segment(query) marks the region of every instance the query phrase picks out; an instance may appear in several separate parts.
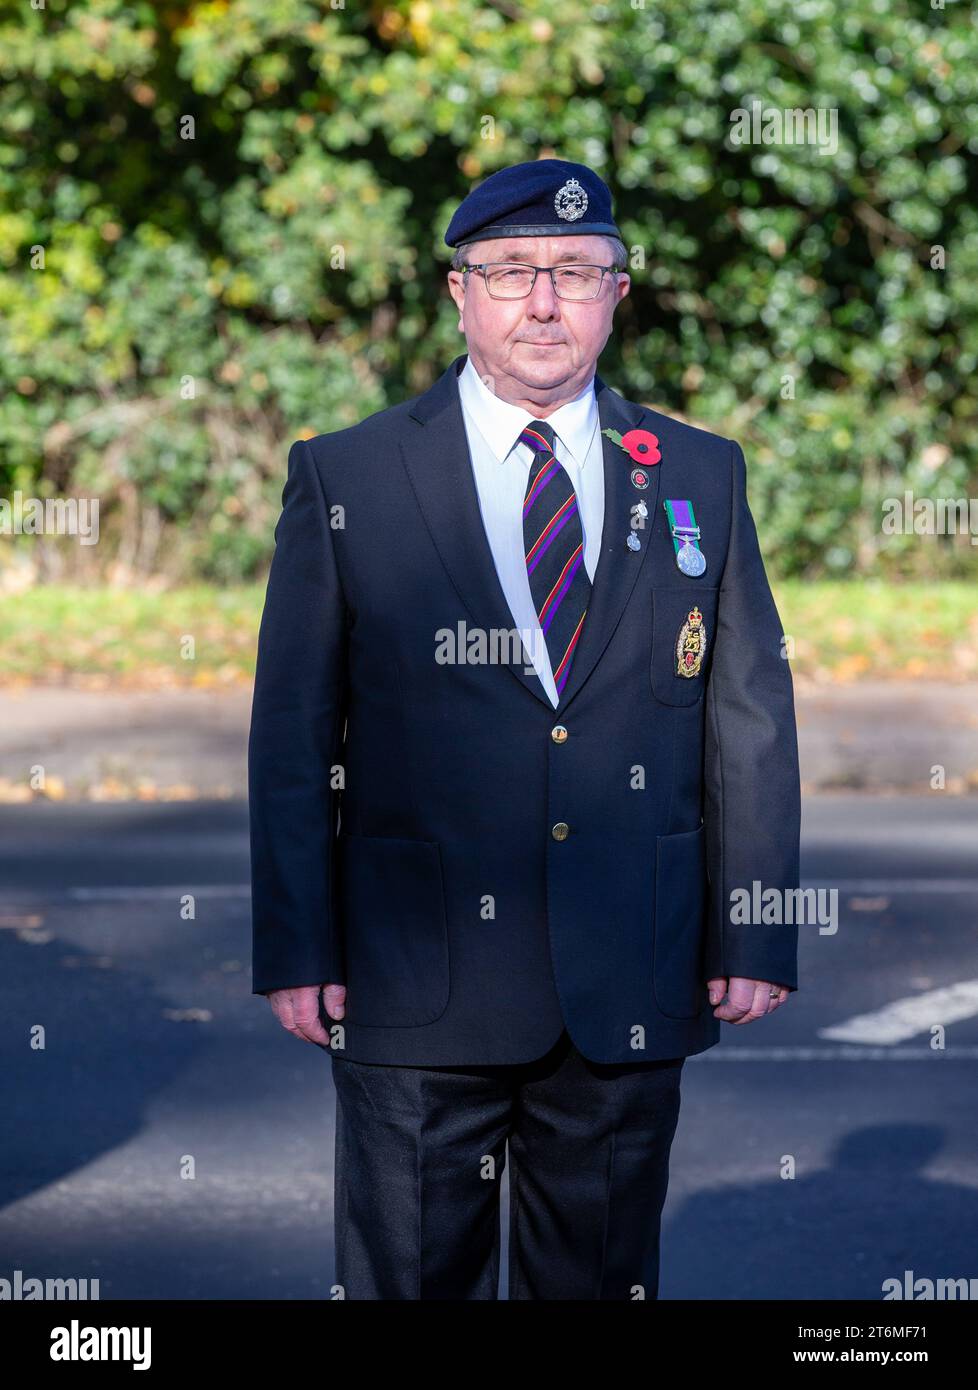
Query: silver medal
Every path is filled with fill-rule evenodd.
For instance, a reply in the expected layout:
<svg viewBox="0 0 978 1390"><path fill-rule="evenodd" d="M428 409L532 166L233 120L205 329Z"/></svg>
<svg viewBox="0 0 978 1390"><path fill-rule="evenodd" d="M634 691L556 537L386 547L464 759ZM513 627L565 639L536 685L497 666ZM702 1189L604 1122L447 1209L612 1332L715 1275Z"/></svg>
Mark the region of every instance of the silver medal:
<svg viewBox="0 0 978 1390"><path fill-rule="evenodd" d="M706 560L701 550L693 546L687 537L683 542L676 556L677 566L681 572L692 577L697 577L703 574L706 568Z"/></svg>
<svg viewBox="0 0 978 1390"><path fill-rule="evenodd" d="M626 543L629 549L633 551L638 551L641 547L641 543L634 531L630 531L626 539Z"/></svg>

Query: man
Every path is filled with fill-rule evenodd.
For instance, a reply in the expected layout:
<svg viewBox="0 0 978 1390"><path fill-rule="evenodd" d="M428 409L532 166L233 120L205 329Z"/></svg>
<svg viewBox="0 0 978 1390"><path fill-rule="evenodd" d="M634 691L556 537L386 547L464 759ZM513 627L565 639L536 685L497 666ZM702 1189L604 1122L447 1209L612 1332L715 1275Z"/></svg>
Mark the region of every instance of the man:
<svg viewBox="0 0 978 1390"><path fill-rule="evenodd" d="M619 1300L657 1297L659 1227L684 1059L717 1043L721 1020L743 1025L775 1010L796 986L796 927L743 919L731 906L741 890L782 893L798 885L799 786L791 678L745 492L745 460L738 445L621 398L594 371L629 281L607 186L585 165L541 159L492 174L461 203L444 237L457 256L448 280L468 348L424 394L345 429L293 444L261 630L250 745L255 993L265 993L285 1029L330 1051L337 1094L336 1209L337 1281L352 1299L492 1299L497 1297L499 1185L508 1149L511 1177L510 1298Z"/></svg>

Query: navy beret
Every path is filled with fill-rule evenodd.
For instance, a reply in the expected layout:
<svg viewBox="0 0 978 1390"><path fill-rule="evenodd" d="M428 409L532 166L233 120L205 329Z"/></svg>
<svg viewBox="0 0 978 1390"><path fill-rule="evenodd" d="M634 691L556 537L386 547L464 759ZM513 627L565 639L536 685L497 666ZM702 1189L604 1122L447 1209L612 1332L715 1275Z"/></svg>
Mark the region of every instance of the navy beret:
<svg viewBox="0 0 978 1390"><path fill-rule="evenodd" d="M448 246L456 247L484 239L507 237L598 234L621 237L613 220L610 190L598 175L586 165L553 159L540 159L511 166L493 173L468 194L457 209L443 238Z"/></svg>

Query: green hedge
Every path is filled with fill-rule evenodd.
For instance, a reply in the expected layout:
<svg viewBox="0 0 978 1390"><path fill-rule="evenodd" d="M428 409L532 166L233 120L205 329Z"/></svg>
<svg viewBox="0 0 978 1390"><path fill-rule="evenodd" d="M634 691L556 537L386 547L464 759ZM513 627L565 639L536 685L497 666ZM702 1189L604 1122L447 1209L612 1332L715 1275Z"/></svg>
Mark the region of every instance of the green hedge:
<svg viewBox="0 0 978 1390"><path fill-rule="evenodd" d="M752 502L773 572L783 575L974 575L978 549L966 542L882 535L881 500L890 495L962 496L975 491L978 378L978 38L969 6L904 0L777 0L733 6L726 0L390 3L333 7L318 0L235 0L192 5L48 0L44 10L0 4L0 481L3 491L97 493L102 499L102 545L43 550L50 572L88 565L104 574L237 579L260 574L271 547L289 443L297 436L338 429L425 388L464 346L445 284L447 219L474 181L507 164L546 154L590 163L610 183L632 261L633 292L620 308L599 371L621 392L741 439L748 454ZM731 112L757 100L772 108L818 107L837 112L839 148L731 143Z"/></svg>

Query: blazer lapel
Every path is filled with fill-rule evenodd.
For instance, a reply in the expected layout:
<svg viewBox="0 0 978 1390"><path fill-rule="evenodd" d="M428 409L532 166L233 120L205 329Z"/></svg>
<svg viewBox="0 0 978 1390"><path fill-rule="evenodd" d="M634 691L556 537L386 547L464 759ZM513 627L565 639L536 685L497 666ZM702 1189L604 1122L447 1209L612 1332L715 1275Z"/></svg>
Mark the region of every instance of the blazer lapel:
<svg viewBox="0 0 978 1390"><path fill-rule="evenodd" d="M459 596L477 628L489 634L514 632L515 623L499 581L481 516L456 379L468 357L462 353L408 411L418 426L399 441L404 464L433 542ZM659 487L659 467L651 467L648 490L640 491L631 484L631 470L637 465L621 447L602 435L604 478L604 511L601 547L585 621L562 696L555 710L526 653L503 663L520 682L558 718L583 685L610 640L648 554ZM651 428L652 421L642 407L627 401L596 376L594 381L601 430L612 429L622 434L633 428ZM642 499L649 509L644 529L636 530L642 547L634 552L626 544L634 504Z"/></svg>
<svg viewBox="0 0 978 1390"><path fill-rule="evenodd" d="M469 453L456 377L468 358L462 353L431 388L416 400L409 413L419 426L400 440L405 467L435 546L457 592L477 628L484 630L489 640L494 632L500 636L490 649L512 654L515 659L500 662L553 713L554 708L530 661L516 638L506 643L501 635L518 631L501 586L483 523Z"/></svg>
<svg viewBox="0 0 978 1390"><path fill-rule="evenodd" d="M562 714L584 684L611 639L648 555L656 514L660 468L654 465L645 469L650 479L647 489L641 490L632 485L631 474L638 463L620 446L602 433L604 476L604 513L600 553L594 576L590 601L568 678L555 714ZM641 406L627 401L596 375L595 384L600 430L611 429L622 435L635 428L652 429L652 417ZM641 549L631 550L626 541L631 528L632 507L644 500L648 511L644 527L635 530Z"/></svg>

